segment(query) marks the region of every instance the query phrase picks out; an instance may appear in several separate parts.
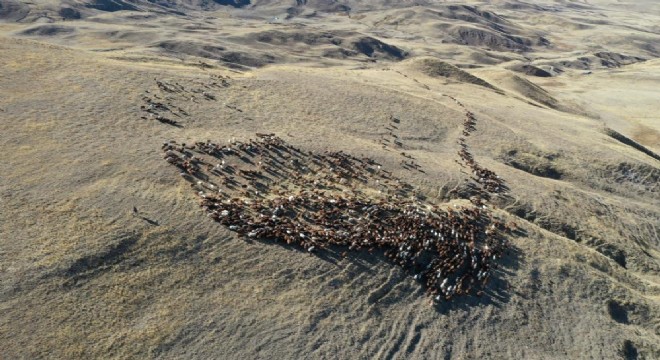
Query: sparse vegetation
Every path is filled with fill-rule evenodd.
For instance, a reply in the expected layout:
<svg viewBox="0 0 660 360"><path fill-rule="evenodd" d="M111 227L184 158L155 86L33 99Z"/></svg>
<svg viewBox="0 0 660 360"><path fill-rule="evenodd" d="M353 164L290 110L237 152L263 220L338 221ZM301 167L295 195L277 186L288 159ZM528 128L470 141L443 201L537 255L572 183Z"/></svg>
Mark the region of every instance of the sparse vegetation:
<svg viewBox="0 0 660 360"><path fill-rule="evenodd" d="M75 358L463 358L654 359L660 356L660 259L660 131L657 121L660 4L656 1L470 1L452 4L430 1L349 0L341 1L238 0L0 1L0 144L4 150L0 173L0 358ZM385 192L410 184L388 202L394 216L361 223L354 218L370 209L342 202L322 217L314 207L322 203L311 192L304 195L312 207L295 206L302 219L330 220L325 226L311 225L312 231L345 231L355 238L373 240L373 230L356 228L361 224L380 225L385 242L340 256L279 232L280 243L247 234L242 238L212 219L214 209L198 207L199 188L179 178L166 148L174 139L191 156L193 143L237 146L237 139L249 144L256 132L273 133L298 149L301 161L341 153L380 163L392 183L371 175L356 187L364 204L384 206ZM439 271L461 277L451 261L424 273L422 253L413 266L402 268L397 258L421 238L404 225L469 208L515 229L497 238L508 245L492 262L486 287L462 280L483 295L434 299L448 291L425 295ZM299 182L322 172L301 170L267 184L276 191L300 193ZM457 259L487 253L479 235L471 245L463 222L463 243L450 247ZM349 198L347 181L325 179L333 187L326 195ZM245 208L242 185L226 196L237 206ZM272 158L294 168L286 153Z"/></svg>

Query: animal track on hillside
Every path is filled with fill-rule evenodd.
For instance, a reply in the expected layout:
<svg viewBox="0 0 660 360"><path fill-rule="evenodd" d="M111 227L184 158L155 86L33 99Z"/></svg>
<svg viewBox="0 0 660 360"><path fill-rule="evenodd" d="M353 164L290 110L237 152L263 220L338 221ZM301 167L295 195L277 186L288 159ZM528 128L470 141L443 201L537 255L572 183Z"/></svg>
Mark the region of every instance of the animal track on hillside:
<svg viewBox="0 0 660 360"><path fill-rule="evenodd" d="M230 78L218 75L211 75L209 80L205 81L194 81L190 84L181 84L178 82L171 82L155 78L156 87L150 90L145 90L142 100L145 103L139 107L146 114L140 117L144 120L155 120L165 124L177 127L182 127L181 120L192 115L185 109L188 102L197 103L201 101L217 101L217 96L215 92L219 91L230 86ZM178 120L171 118L175 116Z"/></svg>

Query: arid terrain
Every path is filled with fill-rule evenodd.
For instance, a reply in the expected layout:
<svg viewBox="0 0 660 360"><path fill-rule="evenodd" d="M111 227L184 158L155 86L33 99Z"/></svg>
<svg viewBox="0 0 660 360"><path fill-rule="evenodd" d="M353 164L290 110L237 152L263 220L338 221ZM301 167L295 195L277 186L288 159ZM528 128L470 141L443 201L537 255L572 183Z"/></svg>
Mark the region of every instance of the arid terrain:
<svg viewBox="0 0 660 360"><path fill-rule="evenodd" d="M175 358L220 359L660 359L660 3L655 0L515 1L263 0L0 0L0 270L0 359ZM435 300L410 270L399 267L378 251L350 251L344 256L332 256L331 249L313 252L269 239L246 238L213 220L199 205L198 192L163 157L163 143L213 142L225 145L256 138L256 133L272 133L307 154L338 152L372 159L393 177L406 182L426 205L452 209L467 205L475 194L470 172L456 153L466 143L475 161L500 176L508 190L488 198L484 209L503 222L516 224L519 232L503 234L509 244L482 293ZM465 135L466 110L476 118L473 131ZM274 185L296 192L291 179ZM387 196L370 184L374 199ZM348 189L336 187L333 194L347 193Z"/></svg>

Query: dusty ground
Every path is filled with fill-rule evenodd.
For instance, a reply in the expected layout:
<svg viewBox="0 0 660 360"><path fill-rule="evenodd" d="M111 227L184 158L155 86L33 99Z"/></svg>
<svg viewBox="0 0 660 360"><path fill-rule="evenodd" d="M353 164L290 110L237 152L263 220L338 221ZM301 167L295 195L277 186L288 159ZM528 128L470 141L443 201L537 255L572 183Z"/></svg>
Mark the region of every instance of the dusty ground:
<svg viewBox="0 0 660 360"><path fill-rule="evenodd" d="M534 2L501 1L431 4L346 1L351 12L330 1L311 1L294 8L287 2L263 1L240 8L218 6L204 10L196 1L181 5L182 16L161 7L145 11L98 11L79 2L40 1L25 5L13 0L0 0L0 144L4 150L0 173L0 358L402 358L651 359L660 357L660 158L660 122L656 111L660 85L660 9L655 1ZM264 241L246 242L206 217L186 183L161 157L160 145L170 139L185 142L254 137L254 132L273 132L306 150L337 150L373 157L439 204L452 201L449 190L460 189L466 176L454 161L463 119L461 110L443 94L455 96L477 115L478 123L470 144L479 162L503 176L511 190L491 203L499 216L518 223L527 235L510 238L513 245L484 297L468 297L433 307L413 277L379 257L360 252L336 263ZM405 151L415 156L426 173L403 170L399 151L379 144L390 115L401 118L400 134ZM141 111L146 96L159 96L172 110L159 112L181 126L162 124ZM163 93L155 81L177 82L197 91L183 96ZM218 76L228 77L226 86L212 87ZM73 19L62 8L79 11L80 19ZM130 215L135 205L147 220ZM204 99L200 91L211 92L216 99Z"/></svg>

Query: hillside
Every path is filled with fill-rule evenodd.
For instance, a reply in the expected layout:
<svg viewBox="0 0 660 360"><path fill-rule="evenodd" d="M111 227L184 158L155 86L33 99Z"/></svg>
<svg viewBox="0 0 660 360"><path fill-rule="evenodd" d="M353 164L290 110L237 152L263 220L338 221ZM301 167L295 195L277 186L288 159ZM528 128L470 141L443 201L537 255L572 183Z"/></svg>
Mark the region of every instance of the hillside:
<svg viewBox="0 0 660 360"><path fill-rule="evenodd" d="M649 359L660 358L660 126L656 113L660 74L660 7L653 1L477 1L440 3L433 1L196 1L0 1L0 143L7 153L0 166L0 358L238 358ZM447 252L477 254L465 264L492 264L487 273L474 270L474 282L447 258L430 264L455 286L433 288L422 250L419 263L406 263L418 238L443 244L416 228L452 213L483 220L451 220L474 229L452 228ZM259 210L271 221L240 235L238 209L259 223ZM488 246L504 249L491 258Z"/></svg>

